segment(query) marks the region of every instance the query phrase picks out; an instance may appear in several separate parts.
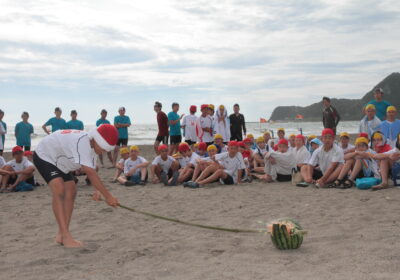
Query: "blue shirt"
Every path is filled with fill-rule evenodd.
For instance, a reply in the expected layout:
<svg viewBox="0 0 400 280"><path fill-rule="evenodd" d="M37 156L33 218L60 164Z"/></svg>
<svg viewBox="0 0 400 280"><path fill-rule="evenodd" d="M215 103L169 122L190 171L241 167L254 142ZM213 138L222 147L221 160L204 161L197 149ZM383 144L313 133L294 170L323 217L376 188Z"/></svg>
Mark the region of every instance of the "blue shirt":
<svg viewBox="0 0 400 280"><path fill-rule="evenodd" d="M51 118L45 123L45 126L52 126L52 132L54 132L58 130L61 130L66 128L66 121L62 118L58 119L55 117Z"/></svg>
<svg viewBox="0 0 400 280"><path fill-rule="evenodd" d="M384 100L380 101L382 102L375 101L377 100L373 100L368 103L368 104L372 104L375 106L376 110L376 115L381 121L385 120L386 116L387 107L391 106L392 105L388 102Z"/></svg>
<svg viewBox="0 0 400 280"><path fill-rule="evenodd" d="M103 124L110 124L110 122L106 119L100 119L102 118L98 119L96 122L96 125L97 127Z"/></svg>
<svg viewBox="0 0 400 280"><path fill-rule="evenodd" d="M69 129L80 130L84 130L84 125L82 121L78 120L71 120L66 123L66 128Z"/></svg>
<svg viewBox="0 0 400 280"><path fill-rule="evenodd" d="M181 125L179 120L176 124L172 125L169 123L170 132L170 136L177 136L181 135ZM170 112L168 115L168 121L175 121L179 119L180 117L177 113L173 112Z"/></svg>
<svg viewBox="0 0 400 280"><path fill-rule="evenodd" d="M130 118L127 116L116 116L114 119L114 125L119 124L131 124ZM118 130L119 135L119 139L128 139L128 129L127 127L123 127L121 128L117 128Z"/></svg>
<svg viewBox="0 0 400 280"><path fill-rule="evenodd" d="M7 126L5 122L1 121L0 120L0 124L2 124L4 128L5 132L7 132ZM2 137L3 146L5 142L5 135L4 134L0 137Z"/></svg>
<svg viewBox="0 0 400 280"><path fill-rule="evenodd" d="M34 131L33 127L30 123L26 123L22 121L18 123L17 123L15 127L16 143L16 145L21 146L31 146L31 135Z"/></svg>

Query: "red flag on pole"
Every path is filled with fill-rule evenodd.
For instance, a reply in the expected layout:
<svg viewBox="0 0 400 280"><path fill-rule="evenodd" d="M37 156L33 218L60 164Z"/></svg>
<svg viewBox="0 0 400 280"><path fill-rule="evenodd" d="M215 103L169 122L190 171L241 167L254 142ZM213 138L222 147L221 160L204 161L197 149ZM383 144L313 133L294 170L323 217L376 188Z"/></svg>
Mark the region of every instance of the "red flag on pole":
<svg viewBox="0 0 400 280"><path fill-rule="evenodd" d="M260 118L260 123L267 123L267 120L264 118Z"/></svg>
<svg viewBox="0 0 400 280"><path fill-rule="evenodd" d="M296 117L296 119L303 119L304 118L303 115L299 114L297 114Z"/></svg>

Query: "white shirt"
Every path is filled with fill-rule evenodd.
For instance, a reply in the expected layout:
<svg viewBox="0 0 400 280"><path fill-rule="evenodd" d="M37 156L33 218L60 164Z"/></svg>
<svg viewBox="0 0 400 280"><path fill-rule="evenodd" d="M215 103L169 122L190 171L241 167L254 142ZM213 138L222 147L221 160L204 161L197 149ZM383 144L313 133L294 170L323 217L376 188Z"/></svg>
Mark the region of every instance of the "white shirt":
<svg viewBox="0 0 400 280"><path fill-rule="evenodd" d="M241 169L246 169L242 154L238 152L234 157L230 157L228 152L224 152L226 153L221 153L216 155L215 158L224 168L224 171L233 178L234 183L237 183L238 170Z"/></svg>
<svg viewBox="0 0 400 280"><path fill-rule="evenodd" d="M213 124L213 122L212 118L208 115L206 117L200 116L199 119L201 128L212 128ZM212 142L213 142L213 138L212 133L206 131L202 131L204 132L202 139L202 141L207 143Z"/></svg>
<svg viewBox="0 0 400 280"><path fill-rule="evenodd" d="M91 147L90 142L90 138L87 132L76 130L59 130L45 137L38 145L35 151L41 159L54 165L64 173L68 173L72 171L77 170L84 166L95 169L96 168L97 156Z"/></svg>
<svg viewBox="0 0 400 280"><path fill-rule="evenodd" d="M189 164L193 164L191 165L196 166L197 164L196 160L200 158L201 157L197 154L193 152L192 151L192 155L189 157L183 157L179 159L178 160L180 164L181 168L183 168L187 166Z"/></svg>
<svg viewBox="0 0 400 280"><path fill-rule="evenodd" d="M188 115L183 118L182 126L184 126L184 134L185 140L190 140L196 142L197 140L196 125L197 127L197 116L193 115Z"/></svg>
<svg viewBox="0 0 400 280"><path fill-rule="evenodd" d="M21 171L33 165L26 157L23 157L22 161L19 163L17 163L15 159L9 161L5 164L12 167L14 171Z"/></svg>
<svg viewBox="0 0 400 280"><path fill-rule="evenodd" d="M136 160L133 160L130 158L126 160L125 159L124 168L124 174L126 175L134 168L139 165L143 163L146 163L147 161L146 159L140 156L138 156ZM140 173L140 169L137 169L133 175Z"/></svg>
<svg viewBox="0 0 400 280"><path fill-rule="evenodd" d="M319 165L320 168L323 174L325 173L332 163L336 162L340 163L344 163L344 154L342 149L338 146L334 144L333 144L332 148L327 152L324 150L324 146L319 147L318 149L314 151L309 162L310 165L314 166Z"/></svg>
<svg viewBox="0 0 400 280"><path fill-rule="evenodd" d="M126 160L123 158L122 158L117 162L120 164L123 166L124 166Z"/></svg>
<svg viewBox="0 0 400 280"><path fill-rule="evenodd" d="M256 149L252 149L253 153L253 155L255 154L259 154L263 159L266 153L267 153L266 146L264 147L266 148L261 149L257 144L257 148Z"/></svg>
<svg viewBox="0 0 400 280"><path fill-rule="evenodd" d="M168 175L168 172L173 162L175 162L175 159L173 157L169 156L168 157L165 161L160 157L162 156L158 156L153 160L152 165L158 165L162 168L163 172L167 173Z"/></svg>
<svg viewBox="0 0 400 280"><path fill-rule="evenodd" d="M348 144L347 148L343 148L341 143L339 143L339 146L343 151L345 153L355 148L355 146L351 144Z"/></svg>
<svg viewBox="0 0 400 280"><path fill-rule="evenodd" d="M284 153L277 151L271 151L266 153L265 158L265 167L264 169L265 173L271 176L273 180L276 180L278 174L285 175L289 175L292 173L292 169L296 167L295 158L295 149L289 149ZM276 164L271 164L269 160L267 160L271 157L276 160Z"/></svg>
<svg viewBox="0 0 400 280"><path fill-rule="evenodd" d="M2 134L3 136L6 132L4 127L2 123L0 121L0 150L4 150L4 144L2 140Z"/></svg>
<svg viewBox="0 0 400 280"><path fill-rule="evenodd" d="M1 155L0 157L0 168L2 168L6 163L3 157Z"/></svg>
<svg viewBox="0 0 400 280"><path fill-rule="evenodd" d="M300 149L295 148L294 150L293 148L295 155L295 159L296 165L303 164L307 163L309 160L311 156L311 155L307 148L303 145Z"/></svg>

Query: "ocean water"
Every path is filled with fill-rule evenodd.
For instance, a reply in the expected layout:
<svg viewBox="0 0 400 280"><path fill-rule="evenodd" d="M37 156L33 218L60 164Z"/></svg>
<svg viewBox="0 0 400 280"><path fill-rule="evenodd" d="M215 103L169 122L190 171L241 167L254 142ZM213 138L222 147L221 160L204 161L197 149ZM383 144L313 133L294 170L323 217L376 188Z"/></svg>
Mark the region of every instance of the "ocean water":
<svg viewBox="0 0 400 280"><path fill-rule="evenodd" d="M318 122L294 122L281 122L261 124L254 122L250 122L246 123L248 133L252 133L255 137L259 136L266 130L272 130L275 136L277 128L284 128L287 135L293 133L298 134L301 128L304 135L314 134L319 135L323 128L322 123ZM134 124L129 129L129 145L149 145L153 144L157 134L158 129L156 124ZM344 121L339 123L338 132L358 133L359 121ZM5 143L5 151L10 151L16 144L16 140L14 134L14 127L9 125ZM34 149L40 141L46 135L40 126L34 126L34 133L32 137L32 148ZM85 130L89 130L95 127L94 125L86 125Z"/></svg>

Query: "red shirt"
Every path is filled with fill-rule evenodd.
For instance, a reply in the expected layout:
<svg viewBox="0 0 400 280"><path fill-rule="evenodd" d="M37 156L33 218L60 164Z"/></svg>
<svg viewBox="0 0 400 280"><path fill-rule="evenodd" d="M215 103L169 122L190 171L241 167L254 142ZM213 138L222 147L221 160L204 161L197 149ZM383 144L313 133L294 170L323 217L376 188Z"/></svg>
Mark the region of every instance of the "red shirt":
<svg viewBox="0 0 400 280"><path fill-rule="evenodd" d="M389 151L393 148L390 145L386 144L385 145L376 147L376 152L379 153L384 153Z"/></svg>
<svg viewBox="0 0 400 280"><path fill-rule="evenodd" d="M168 118L166 114L164 112L160 111L157 115L158 131L158 136L167 136L169 135L168 126Z"/></svg>

